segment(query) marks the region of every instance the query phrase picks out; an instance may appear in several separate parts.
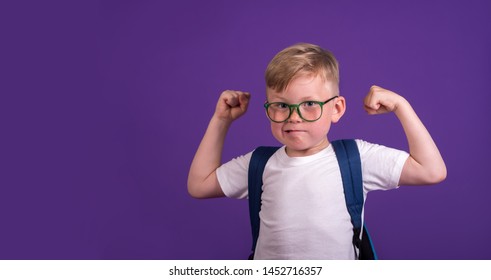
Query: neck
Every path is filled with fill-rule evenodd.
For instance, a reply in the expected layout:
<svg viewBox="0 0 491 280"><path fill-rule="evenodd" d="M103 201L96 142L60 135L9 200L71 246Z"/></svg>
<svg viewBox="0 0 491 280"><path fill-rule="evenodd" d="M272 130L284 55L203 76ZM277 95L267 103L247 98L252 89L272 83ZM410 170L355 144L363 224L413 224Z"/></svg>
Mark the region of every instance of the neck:
<svg viewBox="0 0 491 280"><path fill-rule="evenodd" d="M287 146L285 150L287 155L290 157L303 157L313 155L323 150L328 147L330 143L326 137L325 139L320 142L316 145L306 149L302 150L296 150L291 148Z"/></svg>

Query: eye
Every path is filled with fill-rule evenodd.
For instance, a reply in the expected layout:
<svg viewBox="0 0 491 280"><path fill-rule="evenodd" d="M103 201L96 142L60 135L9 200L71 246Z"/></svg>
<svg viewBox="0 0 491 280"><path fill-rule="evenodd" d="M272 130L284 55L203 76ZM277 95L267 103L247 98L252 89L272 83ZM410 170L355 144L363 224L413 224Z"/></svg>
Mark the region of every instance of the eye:
<svg viewBox="0 0 491 280"><path fill-rule="evenodd" d="M303 107L313 107L317 105L317 103L313 101L306 101L302 103Z"/></svg>
<svg viewBox="0 0 491 280"><path fill-rule="evenodd" d="M276 102L278 103L272 103L271 106L275 109L285 109L289 108L288 104L280 102Z"/></svg>

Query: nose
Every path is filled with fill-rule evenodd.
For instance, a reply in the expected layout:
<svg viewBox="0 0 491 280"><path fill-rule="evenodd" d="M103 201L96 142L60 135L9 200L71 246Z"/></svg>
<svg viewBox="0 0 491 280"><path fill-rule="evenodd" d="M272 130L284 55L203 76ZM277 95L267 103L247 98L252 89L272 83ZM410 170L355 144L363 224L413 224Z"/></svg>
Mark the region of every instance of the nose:
<svg viewBox="0 0 491 280"><path fill-rule="evenodd" d="M292 111L288 120L288 122L297 123L302 121L302 120L298 112L298 108L293 108L291 109Z"/></svg>

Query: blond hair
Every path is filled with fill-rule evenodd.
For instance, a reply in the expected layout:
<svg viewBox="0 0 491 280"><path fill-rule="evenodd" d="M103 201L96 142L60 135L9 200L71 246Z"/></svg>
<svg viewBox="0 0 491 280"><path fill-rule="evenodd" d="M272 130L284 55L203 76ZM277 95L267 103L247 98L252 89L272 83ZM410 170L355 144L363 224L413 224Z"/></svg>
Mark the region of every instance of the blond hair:
<svg viewBox="0 0 491 280"><path fill-rule="evenodd" d="M284 91L295 77L302 74L312 75L317 75L321 74L326 81L334 81L337 89L338 88L339 82L339 69L337 60L331 52L316 45L305 43L298 43L279 52L271 61L266 70L265 77L267 87L278 92Z"/></svg>

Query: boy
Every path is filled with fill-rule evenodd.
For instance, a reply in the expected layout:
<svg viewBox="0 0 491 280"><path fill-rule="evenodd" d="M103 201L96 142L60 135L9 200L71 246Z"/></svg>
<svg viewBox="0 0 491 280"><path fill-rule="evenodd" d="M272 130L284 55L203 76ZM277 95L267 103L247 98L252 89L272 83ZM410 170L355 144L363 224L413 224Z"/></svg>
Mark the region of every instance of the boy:
<svg viewBox="0 0 491 280"><path fill-rule="evenodd" d="M263 190L260 217L260 231L254 259L356 259L356 254L352 246L353 229L345 203L339 166L328 138L328 134L331 124L339 121L346 109L346 101L339 93L338 63L330 52L312 44L297 44L277 53L266 69L267 99L264 107L271 122L272 135L283 145L268 161L263 174ZM365 110L370 114L394 112L404 129L409 145L409 153L362 141L356 140L362 163L364 194L371 190L396 188L400 185L421 185L438 183L446 178L446 166L432 138L408 102L395 93L377 86L372 86L364 101ZM250 93L227 90L221 94L215 111L190 168L187 191L195 198L223 197L247 198L247 171L252 152L221 165L221 155L225 137L231 123L246 112L250 97Z"/></svg>

